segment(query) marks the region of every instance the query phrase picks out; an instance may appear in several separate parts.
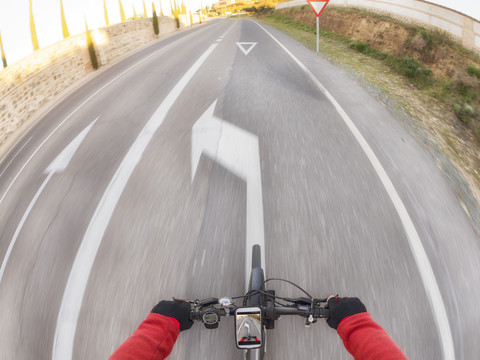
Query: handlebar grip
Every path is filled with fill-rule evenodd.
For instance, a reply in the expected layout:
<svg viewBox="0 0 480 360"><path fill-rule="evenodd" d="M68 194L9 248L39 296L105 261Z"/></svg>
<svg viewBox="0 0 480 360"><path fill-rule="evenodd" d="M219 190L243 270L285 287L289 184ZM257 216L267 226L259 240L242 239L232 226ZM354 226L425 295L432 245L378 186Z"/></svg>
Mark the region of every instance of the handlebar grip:
<svg viewBox="0 0 480 360"><path fill-rule="evenodd" d="M329 316L329 309L323 308L318 308L313 311L313 315L322 318L328 318Z"/></svg>
<svg viewBox="0 0 480 360"><path fill-rule="evenodd" d="M201 312L193 310L191 310L190 313L189 317L192 321L196 320L200 320L202 319Z"/></svg>

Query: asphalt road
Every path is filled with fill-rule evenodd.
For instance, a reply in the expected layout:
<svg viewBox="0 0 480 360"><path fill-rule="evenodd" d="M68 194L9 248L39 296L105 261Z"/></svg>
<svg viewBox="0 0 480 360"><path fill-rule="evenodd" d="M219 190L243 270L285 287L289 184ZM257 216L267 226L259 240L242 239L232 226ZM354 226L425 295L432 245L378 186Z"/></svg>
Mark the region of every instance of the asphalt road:
<svg viewBox="0 0 480 360"><path fill-rule="evenodd" d="M480 352L479 323L480 243L469 218L433 160L397 121L392 113L347 74L278 31L250 20L219 20L164 38L103 71L56 105L20 139L0 164L0 261L0 359L105 359L129 336L159 299L175 297L196 298L242 294L245 286L246 243L263 238L267 276L288 278L319 297L335 294L360 297L374 318L386 329L410 359L475 359ZM302 318L283 318L268 335L268 359L350 359L336 333L322 322L305 330ZM215 332L198 325L180 336L170 359L242 359L242 353L235 348L233 324L227 318ZM278 295L300 295L284 284L274 284ZM450 338L455 356L448 356ZM191 156L202 153L198 163Z"/></svg>

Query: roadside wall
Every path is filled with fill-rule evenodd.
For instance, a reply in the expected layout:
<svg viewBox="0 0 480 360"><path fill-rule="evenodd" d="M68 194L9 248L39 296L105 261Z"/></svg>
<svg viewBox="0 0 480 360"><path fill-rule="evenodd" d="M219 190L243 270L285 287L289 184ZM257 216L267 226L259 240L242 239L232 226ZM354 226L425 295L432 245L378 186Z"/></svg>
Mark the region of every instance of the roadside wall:
<svg viewBox="0 0 480 360"><path fill-rule="evenodd" d="M9 136L46 103L93 71L88 53L85 34L70 37L53 45L39 50L16 63L0 71L0 145L4 142ZM110 64L134 49L139 48L157 39L153 30L153 22L151 18L120 23L92 31L100 67ZM172 17L159 17L160 36L166 35L176 31L175 21ZM181 16L180 21L181 28L190 25L190 16ZM199 16L193 14L193 24L200 22Z"/></svg>
<svg viewBox="0 0 480 360"><path fill-rule="evenodd" d="M436 27L449 33L461 41L465 48L480 52L480 21L448 8L421 0L330 0L329 6L357 7L378 12L385 13L393 17L431 27ZM286 8L296 6L308 5L307 0L292 0L287 2L276 5L276 9Z"/></svg>

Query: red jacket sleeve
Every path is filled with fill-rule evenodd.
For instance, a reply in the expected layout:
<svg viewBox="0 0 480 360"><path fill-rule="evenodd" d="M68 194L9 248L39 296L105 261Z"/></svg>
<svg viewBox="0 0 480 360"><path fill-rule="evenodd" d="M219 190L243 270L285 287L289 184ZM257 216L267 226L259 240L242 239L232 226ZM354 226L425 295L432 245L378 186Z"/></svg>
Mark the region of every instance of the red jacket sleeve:
<svg viewBox="0 0 480 360"><path fill-rule="evenodd" d="M140 325L136 331L113 353L109 360L157 360L164 359L170 354L180 331L178 322L175 319L154 313L150 313L144 321Z"/></svg>
<svg viewBox="0 0 480 360"><path fill-rule="evenodd" d="M390 337L385 330L372 320L369 313L364 312L348 317L341 321L337 329L337 332L341 338L346 348L353 356L355 360L373 360L377 359L388 360L405 360L407 358L401 350Z"/></svg>

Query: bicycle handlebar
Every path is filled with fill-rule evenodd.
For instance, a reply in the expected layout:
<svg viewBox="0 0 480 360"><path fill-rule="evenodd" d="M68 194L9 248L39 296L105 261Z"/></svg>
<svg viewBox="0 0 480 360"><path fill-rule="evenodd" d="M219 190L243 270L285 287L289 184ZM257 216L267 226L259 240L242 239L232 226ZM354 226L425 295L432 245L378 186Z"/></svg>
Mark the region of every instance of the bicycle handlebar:
<svg viewBox="0 0 480 360"><path fill-rule="evenodd" d="M329 309L314 306L314 308L306 305L298 305L300 306L292 307L276 306L272 307L266 306L259 306L266 320L277 320L282 315L296 315L307 318L311 315L314 319L321 318L329 318ZM211 306L202 307L202 310L191 310L190 315L190 320L202 320L202 315L207 311L214 309L218 312L220 316L228 316L235 313L235 310L240 307L233 305L226 308L219 308Z"/></svg>

